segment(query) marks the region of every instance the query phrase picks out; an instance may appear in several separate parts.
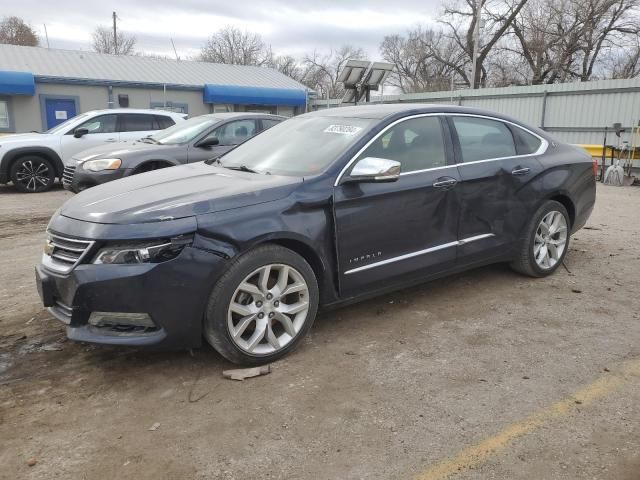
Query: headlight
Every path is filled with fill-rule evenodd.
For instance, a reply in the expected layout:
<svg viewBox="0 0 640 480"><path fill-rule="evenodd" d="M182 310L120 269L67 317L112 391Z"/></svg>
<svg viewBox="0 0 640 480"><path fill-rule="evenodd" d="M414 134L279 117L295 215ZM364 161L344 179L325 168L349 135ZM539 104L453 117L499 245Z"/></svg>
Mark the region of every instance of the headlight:
<svg viewBox="0 0 640 480"><path fill-rule="evenodd" d="M112 158L110 159L101 159L88 161L83 164L83 168L86 170L95 172L99 171L108 170L115 170L120 167L122 162L121 159Z"/></svg>
<svg viewBox="0 0 640 480"><path fill-rule="evenodd" d="M96 255L92 263L97 264L129 264L152 263L158 263L173 259L187 246L191 244L193 240L193 236L182 236L167 240L157 241L152 243L128 244L116 244L102 248Z"/></svg>

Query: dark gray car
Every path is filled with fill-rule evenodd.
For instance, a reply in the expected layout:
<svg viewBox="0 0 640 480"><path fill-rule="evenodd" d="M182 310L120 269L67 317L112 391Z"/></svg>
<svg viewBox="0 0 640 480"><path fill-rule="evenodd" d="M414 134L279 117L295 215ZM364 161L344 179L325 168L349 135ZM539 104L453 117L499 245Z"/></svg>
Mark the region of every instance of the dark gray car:
<svg viewBox="0 0 640 480"><path fill-rule="evenodd" d="M87 188L131 175L182 164L197 162L217 157L257 134L286 119L282 116L254 113L218 113L195 117L135 142L94 148L84 151L73 157L72 162L65 167L63 178L63 187L76 193Z"/></svg>

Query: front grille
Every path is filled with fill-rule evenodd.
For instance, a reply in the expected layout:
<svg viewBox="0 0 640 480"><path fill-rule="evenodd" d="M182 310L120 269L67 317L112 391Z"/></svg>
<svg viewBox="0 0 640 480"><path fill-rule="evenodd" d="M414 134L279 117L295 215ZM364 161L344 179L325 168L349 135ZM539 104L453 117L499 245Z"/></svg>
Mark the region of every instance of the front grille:
<svg viewBox="0 0 640 480"><path fill-rule="evenodd" d="M64 187L68 187L71 185L76 168L76 166L65 166L63 173L62 182Z"/></svg>
<svg viewBox="0 0 640 480"><path fill-rule="evenodd" d="M81 261L95 243L93 241L76 239L65 237L49 232L47 238L47 243L43 257L43 263L48 269L63 273L68 273Z"/></svg>

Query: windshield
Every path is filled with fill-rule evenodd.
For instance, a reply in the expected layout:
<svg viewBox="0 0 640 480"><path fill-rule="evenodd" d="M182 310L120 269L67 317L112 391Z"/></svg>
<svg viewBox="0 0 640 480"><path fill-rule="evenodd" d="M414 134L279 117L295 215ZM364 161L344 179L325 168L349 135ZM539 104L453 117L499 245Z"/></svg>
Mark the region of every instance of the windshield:
<svg viewBox="0 0 640 480"><path fill-rule="evenodd" d="M378 121L371 119L307 116L300 116L281 123L252 138L221 157L221 164L225 167L242 167L261 173L267 172L279 175L300 176L314 175L321 172L328 166L343 152L365 134L369 127Z"/></svg>
<svg viewBox="0 0 640 480"><path fill-rule="evenodd" d="M220 119L206 116L192 118L183 122L178 123L151 136L153 140L160 144L167 145L172 145L190 142L212 126L220 122Z"/></svg>
<svg viewBox="0 0 640 480"><path fill-rule="evenodd" d="M53 134L58 133L67 129L70 125L74 124L79 121L89 116L86 114L81 114L63 122L52 128L46 131L45 133Z"/></svg>

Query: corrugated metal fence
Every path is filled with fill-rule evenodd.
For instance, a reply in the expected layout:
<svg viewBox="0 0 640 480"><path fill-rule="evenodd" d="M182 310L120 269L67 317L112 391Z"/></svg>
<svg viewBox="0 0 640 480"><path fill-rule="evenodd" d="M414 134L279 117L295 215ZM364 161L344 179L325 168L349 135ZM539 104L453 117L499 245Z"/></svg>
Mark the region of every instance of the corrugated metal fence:
<svg viewBox="0 0 640 480"><path fill-rule="evenodd" d="M629 132L632 126L637 126L640 119L640 79L607 80L578 83L571 83L456 91L394 95L386 95L382 97L374 97L373 103L386 103L407 102L453 104L479 108L502 113L515 117L529 124L543 128L561 141L576 144L602 144L605 126L612 127L613 123L619 122ZM326 100L316 99L311 102L311 108L318 109L340 106L340 100ZM617 145L618 139L611 132L607 144ZM623 140L627 139L627 135L623 134Z"/></svg>

